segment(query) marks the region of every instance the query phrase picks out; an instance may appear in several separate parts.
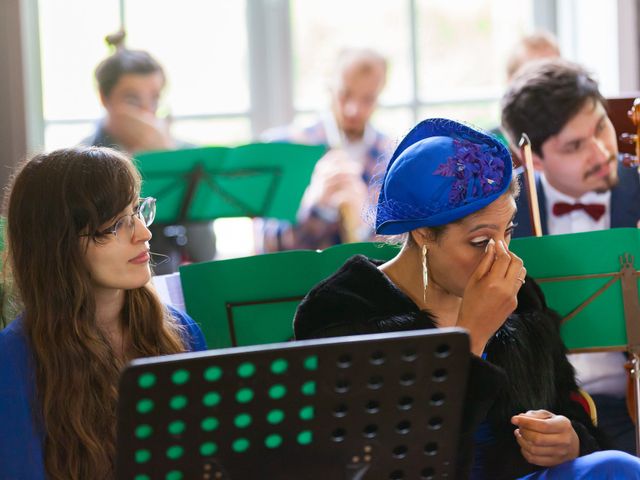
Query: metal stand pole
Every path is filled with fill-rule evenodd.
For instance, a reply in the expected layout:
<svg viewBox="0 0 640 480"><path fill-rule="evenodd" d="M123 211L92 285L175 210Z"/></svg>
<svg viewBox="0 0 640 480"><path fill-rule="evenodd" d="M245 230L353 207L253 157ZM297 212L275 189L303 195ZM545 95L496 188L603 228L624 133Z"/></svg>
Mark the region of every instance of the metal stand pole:
<svg viewBox="0 0 640 480"><path fill-rule="evenodd" d="M635 402L635 410L636 414L635 431L636 451L636 455L640 458L640 421L637 420L640 419L640 355L636 352L631 352L631 374L633 383Z"/></svg>

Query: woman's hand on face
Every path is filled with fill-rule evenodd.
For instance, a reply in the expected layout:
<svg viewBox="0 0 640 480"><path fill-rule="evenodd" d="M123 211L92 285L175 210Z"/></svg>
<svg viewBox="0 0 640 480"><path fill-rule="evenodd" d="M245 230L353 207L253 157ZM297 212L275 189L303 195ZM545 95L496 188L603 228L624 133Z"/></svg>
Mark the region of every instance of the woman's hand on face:
<svg viewBox="0 0 640 480"><path fill-rule="evenodd" d="M560 415L556 415L545 410L534 410L512 417L511 422L519 428L513 431L517 441L521 449L521 453L528 462L535 465L546 467L551 467L578 457L580 445L579 439L568 418Z"/></svg>
<svg viewBox="0 0 640 480"><path fill-rule="evenodd" d="M517 306L517 294L523 283L526 273L522 260L507 249L506 243L500 240L496 243L492 238L487 246L484 256L469 280L464 292L457 325L470 330L471 340L471 349L473 353L480 355L489 339L504 322Z"/></svg>

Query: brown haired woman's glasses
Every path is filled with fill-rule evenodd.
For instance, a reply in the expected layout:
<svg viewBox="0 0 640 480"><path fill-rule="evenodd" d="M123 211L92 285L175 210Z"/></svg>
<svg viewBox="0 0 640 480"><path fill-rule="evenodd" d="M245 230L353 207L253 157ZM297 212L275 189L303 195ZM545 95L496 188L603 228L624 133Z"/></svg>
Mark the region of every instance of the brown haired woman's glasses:
<svg viewBox="0 0 640 480"><path fill-rule="evenodd" d="M124 215L118 219L115 223L102 231L98 231L92 234L83 234L79 236L91 236L95 238L107 235L113 235L118 239L132 240L135 232L135 219L136 217L147 227L152 224L156 213L156 199L152 197L147 197L140 200L138 205L132 214Z"/></svg>

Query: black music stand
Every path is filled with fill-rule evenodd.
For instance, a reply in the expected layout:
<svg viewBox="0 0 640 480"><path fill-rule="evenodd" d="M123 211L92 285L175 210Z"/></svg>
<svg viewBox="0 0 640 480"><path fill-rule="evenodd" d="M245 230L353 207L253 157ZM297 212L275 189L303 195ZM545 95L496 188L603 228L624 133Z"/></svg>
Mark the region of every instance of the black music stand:
<svg viewBox="0 0 640 480"><path fill-rule="evenodd" d="M428 479L454 476L458 434L470 358L468 334L460 328L355 336L225 349L136 360L124 371L121 379L118 412L117 478L121 480L182 479Z"/></svg>

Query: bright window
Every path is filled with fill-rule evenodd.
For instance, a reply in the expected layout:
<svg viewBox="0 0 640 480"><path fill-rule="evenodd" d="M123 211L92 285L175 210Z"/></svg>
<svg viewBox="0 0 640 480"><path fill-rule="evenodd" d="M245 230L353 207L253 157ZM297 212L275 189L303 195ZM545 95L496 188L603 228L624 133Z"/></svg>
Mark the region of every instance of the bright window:
<svg viewBox="0 0 640 480"><path fill-rule="evenodd" d="M313 2L306 0L291 0L291 10L295 81L295 107L299 110L315 109L324 107L328 83L337 54L343 46L364 46L376 49L389 59L393 59L391 63L386 87L382 97L382 103L409 103L412 98L410 33L411 26L406 2L382 0L325 0L321 2Z"/></svg>
<svg viewBox="0 0 640 480"><path fill-rule="evenodd" d="M290 52L284 56L292 62L293 88L286 92L296 120L308 118L328 105L327 83L337 52L344 46L369 46L382 52L390 61L388 81L373 122L392 136L400 136L424 116L451 116L483 126L498 124L498 99L504 88L505 59L512 44L533 26L533 0L408 0L391 2L387 0L253 0L85 0L65 0L63 9L57 0L39 0L45 142L46 149L74 144L91 133L102 113L93 76L97 63L109 54L103 38L124 25L129 48L146 49L164 65L169 81L160 114L172 116L174 136L194 144L234 144L248 142L256 132L256 119L273 117L251 105L251 86L262 88L258 94L281 99L281 92L265 91L261 83L262 67L250 64L249 37L256 34L247 27L248 10L260 5L268 14L260 17L273 37L263 39L270 47ZM275 67L273 85L288 85L287 73ZM283 25L290 30L291 43L280 41ZM280 17L274 19L274 4L290 6L278 10Z"/></svg>
<svg viewBox="0 0 640 480"><path fill-rule="evenodd" d="M498 100L504 88L505 59L510 47L533 26L533 0L204 0L37 0L39 9L45 149L74 145L92 132L102 112L93 75L96 65L110 53L103 38L123 27L127 33L127 47L147 50L165 67L168 83L159 113L171 117L173 135L194 145L249 143L275 117L307 122L328 105L327 84L337 54L343 46L367 46L376 49L389 59L388 81L373 121L380 129L397 139L420 119L429 116L448 116L490 128L498 124ZM233 230L230 223L217 222L220 255L250 253L251 245L239 245L233 238L250 238L250 223L243 223L244 233L224 236ZM249 45L264 47L264 53L249 52ZM265 94L272 101L251 103L251 99L262 99ZM276 60L285 58L284 67Z"/></svg>
<svg viewBox="0 0 640 480"><path fill-rule="evenodd" d="M97 64L107 53L104 41L105 35L119 29L118 4L117 0L65 0L63 9L60 2L55 0L39 0L43 101L44 119L67 120L87 119L96 118L100 113L100 107L94 88L93 72Z"/></svg>
<svg viewBox="0 0 640 480"><path fill-rule="evenodd" d="M202 115L224 112L246 112L249 108L245 1L213 0L126 0L125 21L129 44L148 51L161 60L169 77L171 87L166 100L173 114L178 117L185 115Z"/></svg>
<svg viewBox="0 0 640 480"><path fill-rule="evenodd" d="M250 127L245 2L240 0L101 0L65 0L63 9L58 0L39 0L43 101L46 149L75 145L91 133L102 114L94 73L96 65L110 53L104 39L107 34L114 33L123 25L127 33L126 44L129 48L147 50L164 66L169 81L160 109L160 115L171 115L174 136L182 140L198 144L245 143L251 138Z"/></svg>
<svg viewBox="0 0 640 480"><path fill-rule="evenodd" d="M381 108L374 118L376 124L394 137L403 134L418 120L427 116L450 116L486 127L498 125L498 100L504 88L506 58L511 47L522 35L533 28L533 1L485 0L410 0L391 2L383 0L328 0L321 2L310 2L306 0L291 0L295 83L295 108L299 115L308 110L327 108L327 80L337 53L343 45L370 46L384 54L390 61L388 82L381 98Z"/></svg>
<svg viewBox="0 0 640 480"><path fill-rule="evenodd" d="M419 0L417 1L418 63L419 93L421 100L426 102L446 99L483 98L501 96L505 80L505 60L515 42L532 27L532 2L503 0Z"/></svg>

